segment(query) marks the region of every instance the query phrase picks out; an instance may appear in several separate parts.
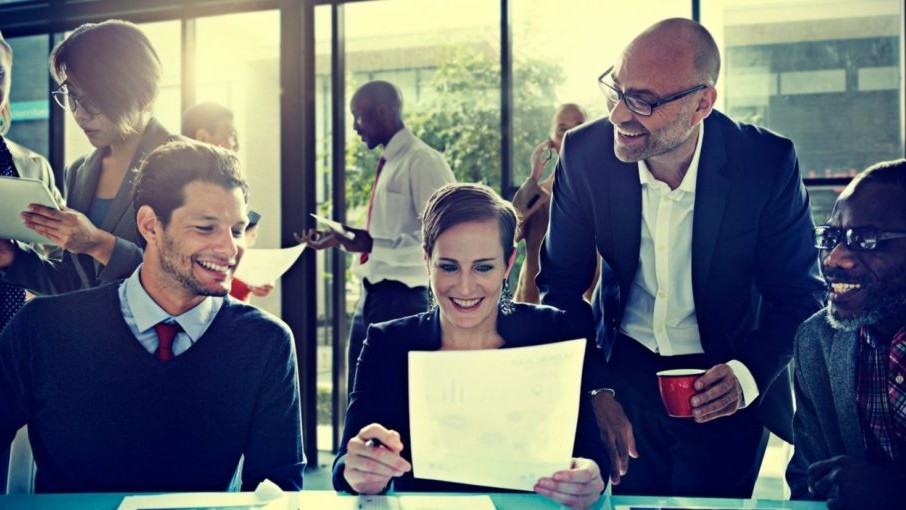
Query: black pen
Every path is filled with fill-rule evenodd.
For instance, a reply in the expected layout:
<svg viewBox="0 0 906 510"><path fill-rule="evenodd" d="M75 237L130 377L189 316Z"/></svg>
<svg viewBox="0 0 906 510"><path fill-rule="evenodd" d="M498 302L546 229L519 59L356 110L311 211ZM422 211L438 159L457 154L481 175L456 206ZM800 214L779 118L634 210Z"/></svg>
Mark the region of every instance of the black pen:
<svg viewBox="0 0 906 510"><path fill-rule="evenodd" d="M370 438L372 439L368 439L365 443L366 446L374 448L379 447L384 447L383 443L381 443L379 439L374 438Z"/></svg>

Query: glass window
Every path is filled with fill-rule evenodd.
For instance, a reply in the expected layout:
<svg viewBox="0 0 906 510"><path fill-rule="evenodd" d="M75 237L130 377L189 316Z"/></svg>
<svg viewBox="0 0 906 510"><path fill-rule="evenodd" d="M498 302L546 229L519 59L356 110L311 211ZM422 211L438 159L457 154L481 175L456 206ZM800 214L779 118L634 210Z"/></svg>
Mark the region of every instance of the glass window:
<svg viewBox="0 0 906 510"><path fill-rule="evenodd" d="M756 1L735 0L727 2L703 2L703 21L715 35L721 48L724 67L718 84L720 108L736 119L765 126L794 140L804 178L849 176L876 162L904 156L902 114L903 103L901 54L903 32L901 0L840 0L829 4L820 0L784 0Z"/></svg>
<svg viewBox="0 0 906 510"><path fill-rule="evenodd" d="M49 109L50 105L48 68L47 61L49 39L47 35L32 36L8 39L14 55L11 75L10 104L13 121L8 134L9 138L41 154L46 158L49 156Z"/></svg>
<svg viewBox="0 0 906 510"><path fill-rule="evenodd" d="M178 133L181 114L181 28L179 20L155 23L141 24L139 26L151 42L159 57L163 70L159 95L153 106L153 115L172 133ZM90 153L94 149L71 115L66 114L65 121L64 159L67 165L80 156Z"/></svg>
<svg viewBox="0 0 906 510"><path fill-rule="evenodd" d="M196 19L196 98L198 102L213 101L232 109L239 142L238 154L250 186L250 208L261 215L255 248L280 248L280 81L279 46L280 28L278 11L261 11ZM265 298L251 297L253 304L280 316L281 290L278 281L274 290ZM179 132L180 125L178 121L172 127Z"/></svg>
<svg viewBox="0 0 906 510"><path fill-rule="evenodd" d="M530 172L530 157L532 150L549 136L551 118L557 106L563 103L576 103L586 110L589 120L609 114L596 81L597 76L614 62L621 50L644 29L661 19L672 17L690 17L691 9L689 0L659 0L646 2L643 9L622 9L615 9L611 3L594 0L574 0L566 6L557 0L511 0L513 72L514 82L513 184L518 187ZM551 161L547 174L552 171L555 161Z"/></svg>

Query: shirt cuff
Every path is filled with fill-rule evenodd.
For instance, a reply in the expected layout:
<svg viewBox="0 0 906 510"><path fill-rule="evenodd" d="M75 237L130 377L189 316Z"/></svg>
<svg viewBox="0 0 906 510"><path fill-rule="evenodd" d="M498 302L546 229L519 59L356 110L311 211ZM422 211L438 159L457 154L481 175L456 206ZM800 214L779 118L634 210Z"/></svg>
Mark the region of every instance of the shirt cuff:
<svg viewBox="0 0 906 510"><path fill-rule="evenodd" d="M743 396L743 402L739 409L746 408L748 405L756 400L760 394L755 380L749 369L741 362L737 360L729 360L726 364L730 367L740 384Z"/></svg>

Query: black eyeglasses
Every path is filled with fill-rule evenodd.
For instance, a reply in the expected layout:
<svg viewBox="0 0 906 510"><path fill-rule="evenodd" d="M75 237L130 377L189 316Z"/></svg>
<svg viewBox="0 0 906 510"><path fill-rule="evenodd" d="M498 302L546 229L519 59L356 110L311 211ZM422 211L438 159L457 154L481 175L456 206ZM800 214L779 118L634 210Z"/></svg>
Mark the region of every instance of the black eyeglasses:
<svg viewBox="0 0 906 510"><path fill-rule="evenodd" d="M871 251L877 249L881 241L899 238L906 238L906 232L882 231L872 227L839 228L827 225L822 225L814 229L815 241L815 247L821 250L832 250L841 242L845 243L846 247L855 251Z"/></svg>
<svg viewBox="0 0 906 510"><path fill-rule="evenodd" d="M92 117L96 116L101 113L100 108L95 103L85 96L77 96L69 91L65 83L50 93L56 103L62 108L67 109L74 114L77 108L81 107L85 113Z"/></svg>
<svg viewBox="0 0 906 510"><path fill-rule="evenodd" d="M710 86L704 83L678 93L667 96L652 102L641 98L631 93L624 93L612 84L607 82L605 78L612 73L614 67L610 67L598 77L598 84L605 96L610 111L621 99L630 111L642 116L650 116L656 107L678 100L700 90Z"/></svg>

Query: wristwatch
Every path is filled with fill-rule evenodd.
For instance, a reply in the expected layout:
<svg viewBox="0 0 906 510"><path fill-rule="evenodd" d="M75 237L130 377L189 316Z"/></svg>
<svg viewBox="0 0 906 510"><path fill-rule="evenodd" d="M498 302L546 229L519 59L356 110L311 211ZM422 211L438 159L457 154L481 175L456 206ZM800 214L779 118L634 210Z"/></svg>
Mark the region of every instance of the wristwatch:
<svg viewBox="0 0 906 510"><path fill-rule="evenodd" d="M611 388L599 388L589 391L589 395L593 398L602 393L608 393L612 396L611 397L615 398L615 390Z"/></svg>

